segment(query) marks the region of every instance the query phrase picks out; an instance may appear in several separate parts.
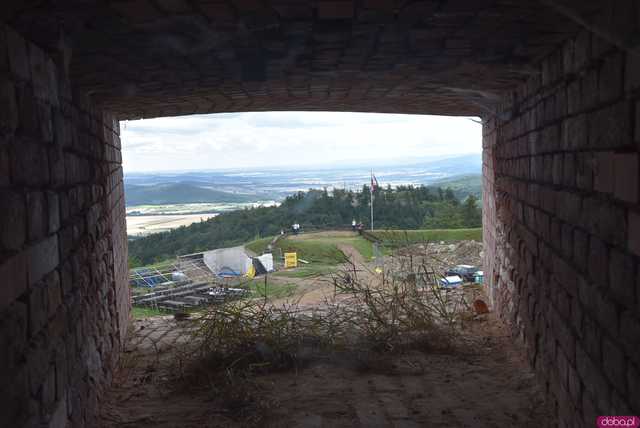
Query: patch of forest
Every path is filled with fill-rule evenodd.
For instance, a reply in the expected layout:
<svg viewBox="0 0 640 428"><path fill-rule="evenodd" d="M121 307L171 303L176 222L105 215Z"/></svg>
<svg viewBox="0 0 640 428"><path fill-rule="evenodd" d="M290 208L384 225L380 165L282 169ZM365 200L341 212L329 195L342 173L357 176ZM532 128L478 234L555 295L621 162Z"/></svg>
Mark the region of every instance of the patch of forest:
<svg viewBox="0 0 640 428"><path fill-rule="evenodd" d="M279 206L250 208L221 214L214 218L170 231L151 235L130 241L129 246L130 266L145 265L180 255L241 244L256 239L277 234L283 229L287 229L294 223L299 223L303 230L339 228L349 227L354 219L369 228L370 214L370 188L366 185L359 191L336 189L332 191L314 189L289 196ZM481 213L477 197L471 193L463 200L457 197L451 188L446 189L421 186L398 186L394 188L377 188L374 192L374 224L377 229L441 229L474 228L481 226Z"/></svg>

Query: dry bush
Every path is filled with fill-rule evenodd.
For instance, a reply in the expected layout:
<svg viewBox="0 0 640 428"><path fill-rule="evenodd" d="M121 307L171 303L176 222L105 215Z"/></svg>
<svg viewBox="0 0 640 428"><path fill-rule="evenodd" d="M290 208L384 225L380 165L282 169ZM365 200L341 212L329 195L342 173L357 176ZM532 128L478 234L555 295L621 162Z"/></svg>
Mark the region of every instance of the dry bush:
<svg viewBox="0 0 640 428"><path fill-rule="evenodd" d="M196 322L193 345L188 354L190 379L201 380L206 379L216 395L226 397L228 408L251 410L249 414L257 415L268 406L254 375L271 371L299 368L317 358L349 359L357 361L362 369L386 370L388 357L408 349L430 349L448 347L457 337L464 313L468 307L464 294L440 288L428 257L405 252L391 259L385 272L375 273L349 261L336 273L324 279L333 285L335 294L313 310L301 308L296 301L278 305L262 299L251 299L235 301L209 307Z"/></svg>

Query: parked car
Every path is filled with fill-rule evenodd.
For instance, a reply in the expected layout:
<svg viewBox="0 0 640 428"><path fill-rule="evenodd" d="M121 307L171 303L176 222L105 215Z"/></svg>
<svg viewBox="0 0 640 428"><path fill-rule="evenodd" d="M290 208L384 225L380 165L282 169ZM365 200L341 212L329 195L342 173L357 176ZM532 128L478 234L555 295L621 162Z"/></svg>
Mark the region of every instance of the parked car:
<svg viewBox="0 0 640 428"><path fill-rule="evenodd" d="M478 270L477 266L467 265L458 265L450 269L445 272L445 276L459 276L466 282L475 282L475 275Z"/></svg>

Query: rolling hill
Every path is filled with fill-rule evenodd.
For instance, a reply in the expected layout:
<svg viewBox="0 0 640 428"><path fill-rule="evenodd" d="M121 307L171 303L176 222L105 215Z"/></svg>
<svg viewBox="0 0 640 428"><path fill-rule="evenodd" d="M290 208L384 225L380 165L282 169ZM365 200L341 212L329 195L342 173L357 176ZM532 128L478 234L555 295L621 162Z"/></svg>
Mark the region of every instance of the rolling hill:
<svg viewBox="0 0 640 428"><path fill-rule="evenodd" d="M471 194L480 199L482 194L482 174L466 174L464 175L459 175L437 181L429 187L450 188L458 199L463 199Z"/></svg>
<svg viewBox="0 0 640 428"><path fill-rule="evenodd" d="M255 201L255 196L250 195L238 194L216 190L206 187L199 186L195 184L186 182L176 182L172 183L162 183L146 185L125 184L125 197L127 206L146 205L180 204L189 203L227 203L250 202Z"/></svg>

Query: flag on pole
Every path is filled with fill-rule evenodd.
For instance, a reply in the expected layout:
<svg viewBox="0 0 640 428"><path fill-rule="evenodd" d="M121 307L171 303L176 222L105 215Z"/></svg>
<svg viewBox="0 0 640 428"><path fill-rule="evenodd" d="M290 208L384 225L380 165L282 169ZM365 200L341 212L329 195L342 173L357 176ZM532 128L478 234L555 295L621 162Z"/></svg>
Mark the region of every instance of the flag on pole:
<svg viewBox="0 0 640 428"><path fill-rule="evenodd" d="M371 173L371 190L372 192L378 189L379 188L379 184L377 179L373 173Z"/></svg>

